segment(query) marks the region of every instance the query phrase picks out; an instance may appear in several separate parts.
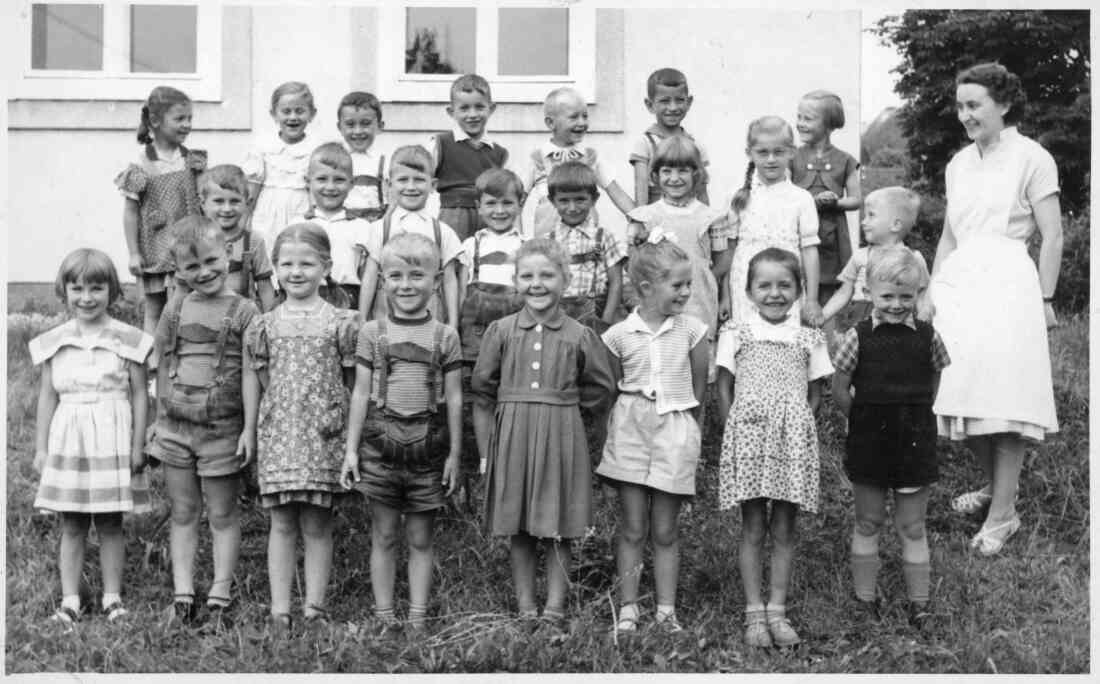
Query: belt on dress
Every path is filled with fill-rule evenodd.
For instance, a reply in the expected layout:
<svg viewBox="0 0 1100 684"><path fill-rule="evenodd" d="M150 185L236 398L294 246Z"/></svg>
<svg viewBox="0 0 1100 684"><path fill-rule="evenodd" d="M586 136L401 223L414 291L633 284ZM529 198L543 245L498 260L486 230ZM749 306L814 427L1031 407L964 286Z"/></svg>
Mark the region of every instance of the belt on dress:
<svg viewBox="0 0 1100 684"><path fill-rule="evenodd" d="M518 388L499 391L497 398L497 402L534 403L540 403L558 405L574 405L579 404L580 394L577 389L566 390L531 388Z"/></svg>
<svg viewBox="0 0 1100 684"><path fill-rule="evenodd" d="M115 390L113 391L66 392L59 394L59 403L85 404L89 404L107 400L128 400L129 396L128 392L123 390Z"/></svg>

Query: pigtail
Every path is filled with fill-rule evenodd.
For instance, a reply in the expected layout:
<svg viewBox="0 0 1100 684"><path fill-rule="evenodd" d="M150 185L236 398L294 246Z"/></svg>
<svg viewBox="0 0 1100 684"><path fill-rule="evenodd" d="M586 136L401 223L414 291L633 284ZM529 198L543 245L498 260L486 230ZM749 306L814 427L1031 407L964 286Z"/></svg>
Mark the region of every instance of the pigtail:
<svg viewBox="0 0 1100 684"><path fill-rule="evenodd" d="M152 138L150 134L150 129L149 108L148 104L142 104L140 121L136 137L138 142L142 144L148 144L152 142Z"/></svg>
<svg viewBox="0 0 1100 684"><path fill-rule="evenodd" d="M747 166L743 185L736 191L732 200L731 205L735 212L740 213L747 207L751 191L752 179L755 168L755 163L751 160Z"/></svg>
<svg viewBox="0 0 1100 684"><path fill-rule="evenodd" d="M349 296L340 285L333 281L330 275L326 275L325 280L320 292L321 298L336 308L343 309L349 309L351 306L351 301Z"/></svg>

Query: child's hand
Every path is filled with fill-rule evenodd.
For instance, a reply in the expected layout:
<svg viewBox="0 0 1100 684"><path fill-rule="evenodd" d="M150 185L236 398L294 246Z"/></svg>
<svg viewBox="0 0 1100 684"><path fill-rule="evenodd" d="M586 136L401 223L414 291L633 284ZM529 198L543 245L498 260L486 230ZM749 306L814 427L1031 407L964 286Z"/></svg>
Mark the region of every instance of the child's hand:
<svg viewBox="0 0 1100 684"><path fill-rule="evenodd" d="M138 276L142 275L142 258L140 254L134 253L136 254L131 254L128 263L128 269L131 275Z"/></svg>
<svg viewBox="0 0 1100 684"><path fill-rule="evenodd" d="M45 465L47 458L47 452L44 450L36 450L33 462L33 467L35 471L41 473Z"/></svg>
<svg viewBox="0 0 1100 684"><path fill-rule="evenodd" d="M821 327L824 323L824 317L823 312L819 304L815 301L806 301L802 309L802 319L807 325L815 327Z"/></svg>
<svg viewBox="0 0 1100 684"><path fill-rule="evenodd" d="M479 461L479 475L485 475L487 471L487 459L483 457Z"/></svg>
<svg viewBox="0 0 1100 684"><path fill-rule="evenodd" d="M818 208L828 208L835 207L839 198L834 192L827 190L816 195L814 199L815 203Z"/></svg>
<svg viewBox="0 0 1100 684"><path fill-rule="evenodd" d="M237 444L236 455L243 457L241 468L246 467L253 461L255 454L255 438L254 431L245 429L241 434Z"/></svg>
<svg viewBox="0 0 1100 684"><path fill-rule="evenodd" d="M720 324L725 322L731 318L731 310L730 301L723 299L718 302L718 323Z"/></svg>
<svg viewBox="0 0 1100 684"><path fill-rule="evenodd" d="M460 470L459 457L459 453L451 453L448 457L444 465L442 477L442 485L447 488L445 494L446 496L450 497L458 487Z"/></svg>
<svg viewBox="0 0 1100 684"><path fill-rule="evenodd" d="M1047 330L1058 326L1059 324L1056 314L1053 307L1052 303L1048 302L1044 302L1044 313Z"/></svg>
<svg viewBox="0 0 1100 684"><path fill-rule="evenodd" d="M137 453L139 454L133 455L132 454L130 467L131 475L136 475L146 468L147 464L147 460L146 455L142 452Z"/></svg>
<svg viewBox="0 0 1100 684"><path fill-rule="evenodd" d="M357 451L346 451L341 471L340 478L341 485L346 489L352 489L353 483L360 482L359 467L359 457Z"/></svg>

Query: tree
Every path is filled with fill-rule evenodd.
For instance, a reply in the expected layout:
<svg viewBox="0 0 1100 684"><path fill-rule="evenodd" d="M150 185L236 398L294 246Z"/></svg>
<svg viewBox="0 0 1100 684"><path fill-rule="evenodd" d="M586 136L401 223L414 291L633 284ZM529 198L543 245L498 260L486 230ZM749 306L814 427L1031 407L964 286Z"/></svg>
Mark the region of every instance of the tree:
<svg viewBox="0 0 1100 684"><path fill-rule="evenodd" d="M895 46L904 62L893 71L901 76L894 90L906 101L897 114L910 156L910 175L924 191L943 194L943 172L951 156L968 142L955 114L955 77L959 71L981 62L996 61L1020 77L1028 103L1019 125L1020 132L1037 140L1054 156L1059 168L1063 207L1074 212L1088 207L1091 136L1089 86L1090 82L1089 11L1010 11L914 10L882 18L873 30L885 43Z"/></svg>

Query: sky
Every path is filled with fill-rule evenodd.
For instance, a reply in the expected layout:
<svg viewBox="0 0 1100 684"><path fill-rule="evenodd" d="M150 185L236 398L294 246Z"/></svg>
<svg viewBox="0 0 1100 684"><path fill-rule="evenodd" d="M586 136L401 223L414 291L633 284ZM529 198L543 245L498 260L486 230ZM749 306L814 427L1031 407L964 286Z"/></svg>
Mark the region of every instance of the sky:
<svg viewBox="0 0 1100 684"><path fill-rule="evenodd" d="M861 36L862 42L861 67L861 130L876 118L884 108L901 104L899 97L892 91L896 75L889 73L901 61L893 48L880 45L878 35L863 31ZM863 29L873 26L879 18L893 12L865 8L862 12Z"/></svg>

